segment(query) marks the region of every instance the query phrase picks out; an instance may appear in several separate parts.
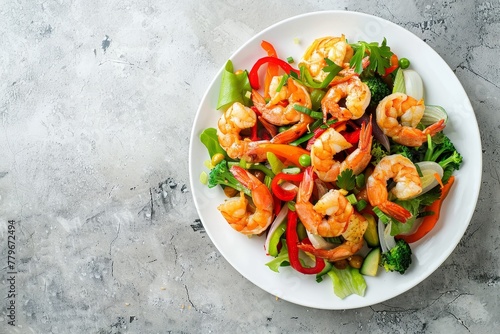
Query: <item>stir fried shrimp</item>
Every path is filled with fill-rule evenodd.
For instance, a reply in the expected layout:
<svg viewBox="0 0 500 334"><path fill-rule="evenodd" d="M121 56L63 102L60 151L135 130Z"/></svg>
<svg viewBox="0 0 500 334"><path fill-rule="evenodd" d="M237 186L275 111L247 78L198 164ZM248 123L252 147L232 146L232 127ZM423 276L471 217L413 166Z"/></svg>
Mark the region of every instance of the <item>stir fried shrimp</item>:
<svg viewBox="0 0 500 334"><path fill-rule="evenodd" d="M341 235L345 231L350 218L354 210L352 206L346 198L337 190L333 189L329 191L324 195L313 205L310 201L314 186L313 173L312 168L308 167L304 172L303 180L300 184L295 207L299 218L310 233L316 234L325 237L332 237Z"/></svg>
<svg viewBox="0 0 500 334"><path fill-rule="evenodd" d="M351 216L346 231L341 234L345 241L340 245L332 249L317 249L313 246L309 244L299 244L298 247L304 251L308 252L316 256L327 259L329 261L334 262L348 258L361 250L364 244L364 239L363 237L368 225L367 219L355 211Z"/></svg>
<svg viewBox="0 0 500 334"><path fill-rule="evenodd" d="M325 121L329 113L340 121L360 118L364 113L370 102L371 94L369 87L356 76L352 76L350 79L332 86L322 100L321 105ZM339 102L345 98L345 107L340 107Z"/></svg>
<svg viewBox="0 0 500 334"><path fill-rule="evenodd" d="M256 123L257 119L255 112L251 109L238 102L236 102L223 113L218 122L217 134L219 143L222 147L232 159L238 159L243 158L247 161L252 162L258 162L263 161L267 158L265 154L260 155L248 154L251 149L257 146L259 142L253 142L247 139L242 139L240 133L242 130L253 127Z"/></svg>
<svg viewBox="0 0 500 334"><path fill-rule="evenodd" d="M282 132L279 133L271 139L271 143L282 144L287 144L297 139L301 136L308 130L308 126L313 122L313 118L304 113L300 113L300 118L298 122Z"/></svg>
<svg viewBox="0 0 500 334"><path fill-rule="evenodd" d="M255 208L255 212L251 213L248 209L248 201L243 192L241 192L239 197L234 197L227 200L222 204L217 207L227 221L235 230L247 235L259 234L266 230L271 223L273 218L273 199L271 193L265 184L259 181L259 179L246 170L238 166L233 166L230 170L235 177L240 182L251 191L252 198Z"/></svg>
<svg viewBox="0 0 500 334"><path fill-rule="evenodd" d="M353 55L353 49L347 42L344 35L337 37L325 37L316 39L309 47L306 51L300 64L298 65L305 65L315 80L322 82L328 74L322 70L327 65L324 58L328 58L339 66L343 67L344 64L349 62Z"/></svg>
<svg viewBox="0 0 500 334"><path fill-rule="evenodd" d="M438 121L422 131L416 128L423 116L425 108L423 100L418 101L412 97L402 93L394 93L381 100L376 109L376 117L377 123L384 133L398 143L406 146L417 147L421 146L427 139L427 135L433 135L441 131L445 128L444 119Z"/></svg>
<svg viewBox="0 0 500 334"><path fill-rule="evenodd" d="M292 124L298 122L301 116L300 112L294 109L294 105L300 105L311 109L312 104L309 93L305 87L291 78L288 77L287 84L282 86L278 93L277 91L283 76L274 76L271 81L269 91L271 98L267 104L263 98L255 89L252 93L252 100L254 104L261 113L263 118L270 123L278 126Z"/></svg>
<svg viewBox="0 0 500 334"><path fill-rule="evenodd" d="M396 198L404 200L409 199L419 194L422 190L421 181L415 166L409 159L399 154L394 154L381 159L368 179L366 188L369 201L372 206L376 206L386 214L393 217L399 221L404 222L412 216L410 212L396 203L389 201L389 193L387 189L387 181L391 179L397 184L390 191Z"/></svg>
<svg viewBox="0 0 500 334"><path fill-rule="evenodd" d="M353 170L353 174L357 175L365 169L369 163L371 158L372 132L372 125L370 120L367 126L364 122L362 125L358 147L341 162L334 159L334 155L352 146L342 135L332 128L327 129L314 143L311 149L311 163L316 173L321 180L327 182L332 182L336 181L339 174L343 171L349 169Z"/></svg>

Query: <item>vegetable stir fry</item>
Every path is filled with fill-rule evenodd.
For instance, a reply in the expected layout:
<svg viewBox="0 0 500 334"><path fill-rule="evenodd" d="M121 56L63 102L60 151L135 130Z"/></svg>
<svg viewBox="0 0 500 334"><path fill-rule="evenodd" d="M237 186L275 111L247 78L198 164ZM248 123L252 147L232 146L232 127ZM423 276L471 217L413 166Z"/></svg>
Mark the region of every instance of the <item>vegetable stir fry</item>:
<svg viewBox="0 0 500 334"><path fill-rule="evenodd" d="M413 243L423 238L437 225L441 206L454 181L453 172L461 167L462 157L444 132L448 118L445 110L439 106L425 104L422 80L407 58L399 58L383 39L380 43L360 41L351 43L343 36L318 38L307 48L300 62L278 53L270 42L262 41L262 50L255 50L256 60L252 68L235 70L232 62L228 61L222 74L219 98L216 108L221 113L216 128L207 128L200 136L211 159L205 163L209 170L199 179L209 187L222 187L227 198L217 209L234 230L247 235L266 235L265 250L270 258L267 264L270 270L277 272L288 266L301 274L314 275L318 283L327 277L332 279L334 293L342 299L354 293L363 296L367 287L364 276L377 276L379 269L402 274L411 269Z"/></svg>

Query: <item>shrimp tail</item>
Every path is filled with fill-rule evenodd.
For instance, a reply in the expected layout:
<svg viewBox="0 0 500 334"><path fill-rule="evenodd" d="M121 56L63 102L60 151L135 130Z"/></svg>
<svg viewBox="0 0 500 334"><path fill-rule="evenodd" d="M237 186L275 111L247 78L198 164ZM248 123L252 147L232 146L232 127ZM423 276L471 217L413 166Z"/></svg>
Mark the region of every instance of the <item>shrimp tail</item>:
<svg viewBox="0 0 500 334"><path fill-rule="evenodd" d="M372 117L370 114L370 118L367 125L366 126L364 122L362 125L360 133L360 137L358 146L362 152L367 152L371 153L371 149L372 143Z"/></svg>
<svg viewBox="0 0 500 334"><path fill-rule="evenodd" d="M263 96L257 91L253 89L252 88L251 98L253 103L256 108L260 111L263 109L266 104L266 102Z"/></svg>
<svg viewBox="0 0 500 334"><path fill-rule="evenodd" d="M326 259L329 261L333 262L341 260L348 258L358 251L362 246L364 241L361 241L361 247L357 244L354 244L349 241L336 247L332 249L318 249L313 246L309 244L298 244L298 248L315 256Z"/></svg>
<svg viewBox="0 0 500 334"><path fill-rule="evenodd" d="M309 123L304 122L300 122L295 124L288 129L280 133L275 136L270 140L272 143L281 144L287 144L297 139L301 136L307 131Z"/></svg>
<svg viewBox="0 0 500 334"><path fill-rule="evenodd" d="M426 136L428 134L432 136L441 131L445 128L446 124L444 123L444 119L442 119L437 122L429 126L425 129L424 128L423 132Z"/></svg>
<svg viewBox="0 0 500 334"><path fill-rule="evenodd" d="M385 202L378 205L378 206L383 212L401 222L404 223L410 218L412 217L412 214L408 210L397 204L393 202L387 201Z"/></svg>

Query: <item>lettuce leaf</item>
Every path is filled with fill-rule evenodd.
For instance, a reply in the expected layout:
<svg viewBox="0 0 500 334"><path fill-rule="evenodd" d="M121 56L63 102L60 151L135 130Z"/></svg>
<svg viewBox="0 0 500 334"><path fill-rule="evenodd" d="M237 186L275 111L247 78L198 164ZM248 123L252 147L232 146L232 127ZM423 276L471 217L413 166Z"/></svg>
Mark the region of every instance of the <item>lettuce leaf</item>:
<svg viewBox="0 0 500 334"><path fill-rule="evenodd" d="M213 157L214 154L219 153L223 154L227 160L228 157L226 151L220 146L217 135L217 130L214 128L206 128L200 135L200 141L204 144L208 151L210 157Z"/></svg>
<svg viewBox="0 0 500 334"><path fill-rule="evenodd" d="M342 270L338 269L333 266L331 270L326 274L332 279L334 291L335 295L342 299L352 294L356 294L360 296L364 296L367 285L363 275L360 274L359 269L354 268L350 266Z"/></svg>
<svg viewBox="0 0 500 334"><path fill-rule="evenodd" d="M239 102L248 107L252 101L246 96L247 92L251 92L251 86L248 77L248 72L245 70L235 75L234 70L231 60L228 60L222 73L218 102L216 107L218 110L225 109L234 103Z"/></svg>

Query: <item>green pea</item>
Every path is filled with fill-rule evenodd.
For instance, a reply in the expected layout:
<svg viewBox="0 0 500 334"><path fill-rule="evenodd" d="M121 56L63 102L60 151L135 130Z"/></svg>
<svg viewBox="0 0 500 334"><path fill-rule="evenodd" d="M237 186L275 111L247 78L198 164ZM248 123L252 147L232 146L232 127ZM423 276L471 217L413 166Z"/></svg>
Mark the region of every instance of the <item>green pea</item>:
<svg viewBox="0 0 500 334"><path fill-rule="evenodd" d="M311 158L309 154L304 154L299 157L299 164L304 167L306 167L311 165Z"/></svg>
<svg viewBox="0 0 500 334"><path fill-rule="evenodd" d="M400 59L399 60L399 66L401 69L405 69L409 67L410 65L410 61L406 58L402 58Z"/></svg>

